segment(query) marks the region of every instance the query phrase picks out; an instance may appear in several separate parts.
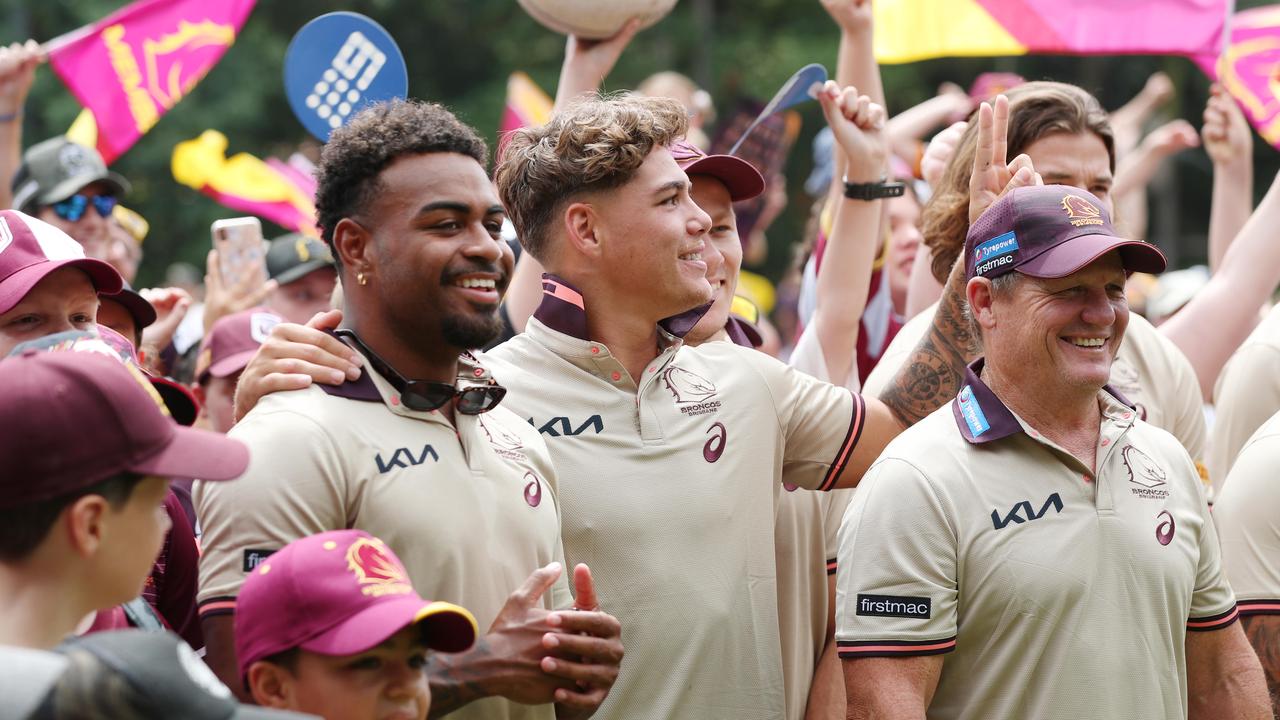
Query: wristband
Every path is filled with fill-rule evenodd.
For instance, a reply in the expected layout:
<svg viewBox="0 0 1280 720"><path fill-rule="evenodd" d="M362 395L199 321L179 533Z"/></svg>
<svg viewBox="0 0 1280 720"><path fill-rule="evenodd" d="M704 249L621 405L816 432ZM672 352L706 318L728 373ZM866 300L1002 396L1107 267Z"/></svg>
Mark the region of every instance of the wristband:
<svg viewBox="0 0 1280 720"><path fill-rule="evenodd" d="M902 196L905 192L905 185L900 182L892 182L885 180L869 183L851 183L846 180L844 184L844 197L851 199L868 201Z"/></svg>

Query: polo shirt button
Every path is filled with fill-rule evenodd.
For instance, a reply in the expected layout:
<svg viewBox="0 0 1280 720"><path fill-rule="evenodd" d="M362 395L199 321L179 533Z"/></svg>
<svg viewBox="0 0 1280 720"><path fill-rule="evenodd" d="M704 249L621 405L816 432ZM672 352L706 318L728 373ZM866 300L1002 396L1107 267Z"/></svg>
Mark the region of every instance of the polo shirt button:
<svg viewBox="0 0 1280 720"><path fill-rule="evenodd" d="M599 354L600 350L601 349L597 346L591 346L590 350L592 354Z"/></svg>
<svg viewBox="0 0 1280 720"><path fill-rule="evenodd" d="M484 374L484 370L481 368L476 368L474 371L474 375L477 377L482 377Z"/></svg>
<svg viewBox="0 0 1280 720"><path fill-rule="evenodd" d="M619 381L621 378L621 373L617 371L613 371L615 372L612 372L611 376L614 381Z"/></svg>
<svg viewBox="0 0 1280 720"><path fill-rule="evenodd" d="M400 401L399 397L393 396L390 399L390 401L391 405L396 406L400 405Z"/></svg>
<svg viewBox="0 0 1280 720"><path fill-rule="evenodd" d="M1101 440L1101 444L1104 448L1110 444L1110 440L1105 438Z"/></svg>
<svg viewBox="0 0 1280 720"><path fill-rule="evenodd" d="M1124 419L1128 419L1132 416L1131 412L1125 411L1122 416Z"/></svg>
<svg viewBox="0 0 1280 720"><path fill-rule="evenodd" d="M656 368L654 367L650 367L648 370L649 373L653 373L656 372Z"/></svg>

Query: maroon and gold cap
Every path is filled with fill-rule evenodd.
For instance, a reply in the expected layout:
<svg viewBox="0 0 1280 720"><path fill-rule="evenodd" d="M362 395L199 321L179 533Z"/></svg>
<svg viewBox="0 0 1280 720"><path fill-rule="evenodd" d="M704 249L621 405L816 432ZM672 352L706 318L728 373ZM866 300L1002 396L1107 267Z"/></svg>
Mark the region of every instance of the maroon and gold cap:
<svg viewBox="0 0 1280 720"><path fill-rule="evenodd" d="M1103 202L1087 192L1071 186L1043 185L1015 188L988 208L969 229L965 244L966 280L976 277L993 278L1015 270L1026 275L1042 278L1064 277L1078 271L1109 252L1118 249L1126 272L1160 273L1166 268L1166 257L1152 244L1118 237Z"/></svg>
<svg viewBox="0 0 1280 720"><path fill-rule="evenodd" d="M0 313L8 312L42 280L51 273L64 267L75 267L85 272L98 293L110 295L122 290L123 281L119 274L111 265L99 260L86 258L82 246L61 230L47 223L15 210L0 210Z"/></svg>
<svg viewBox="0 0 1280 720"><path fill-rule="evenodd" d="M671 145L669 149L679 166L688 175L706 175L721 181L728 188L731 200L736 202L753 198L761 194L765 188L765 180L759 171L750 163L740 158L729 155L709 155L687 141L681 140Z"/></svg>
<svg viewBox="0 0 1280 720"><path fill-rule="evenodd" d="M42 352L33 348L0 361L0 427L0 468L0 507L16 507L69 494L124 472L178 479L228 480L240 476L248 466L249 452L243 443L212 432L178 426L163 408L163 401L139 371L122 363L109 347L101 343L101 352Z"/></svg>
<svg viewBox="0 0 1280 720"><path fill-rule="evenodd" d="M406 627L418 625L427 648L444 652L460 652L471 647L478 633L477 621L468 610L451 603L425 600L413 589L403 564L383 541L360 530L334 530L295 540L263 560L246 578L235 604L235 643L240 675L244 677L252 663L294 648L325 655L338 656L357 654L373 648Z"/></svg>

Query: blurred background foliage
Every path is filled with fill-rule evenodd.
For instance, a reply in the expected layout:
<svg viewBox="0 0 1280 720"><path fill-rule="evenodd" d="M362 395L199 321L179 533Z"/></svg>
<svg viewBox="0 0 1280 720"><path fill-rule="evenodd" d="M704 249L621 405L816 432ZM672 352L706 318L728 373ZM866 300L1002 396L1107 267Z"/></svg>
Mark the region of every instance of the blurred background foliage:
<svg viewBox="0 0 1280 720"><path fill-rule="evenodd" d="M126 204L142 212L151 223L140 280L143 286L159 282L170 262L181 260L202 266L212 220L236 214L173 180L168 164L174 145L212 127L227 134L230 151L285 157L301 147L313 154L318 149L290 112L281 83L283 55L292 35L311 18L334 10L360 11L384 25L398 41L408 63L411 95L444 103L495 144L509 72L522 70L553 95L565 39L533 22L513 0L311 0L307 2L260 0L238 40L203 82L113 166L134 183ZM606 83L609 90L633 87L652 72L671 69L686 73L711 92L722 117L741 95L766 100L793 71L813 61L833 69L839 32L816 0L682 0L670 16L638 36ZM1112 110L1136 94L1153 71L1164 70L1174 81L1178 95L1151 124L1182 116L1199 127L1209 82L1187 59L1169 57L1039 57L946 59L882 68L891 113L931 97L943 81L969 87L976 75L989 70L1012 71L1030 79L1052 79L1076 83L1095 93ZM1198 148L1174 157L1151 188L1150 238L1167 249L1178 266L1203 261L1210 193L1210 162ZM46 40L101 18L126 3L118 0L0 0L0 41ZM800 108L804 126L788 163L790 207L769 232L770 252L760 271L776 281L792 261L791 245L801 240L810 202L801 186L812 165L810 142L823 120L812 102ZM49 68L41 68L23 120L26 144L66 131L80 108ZM1278 167L1275 151L1255 137L1257 196L1265 190ZM1265 4L1266 0L1238 0L1238 10ZM268 237L284 232L267 224Z"/></svg>

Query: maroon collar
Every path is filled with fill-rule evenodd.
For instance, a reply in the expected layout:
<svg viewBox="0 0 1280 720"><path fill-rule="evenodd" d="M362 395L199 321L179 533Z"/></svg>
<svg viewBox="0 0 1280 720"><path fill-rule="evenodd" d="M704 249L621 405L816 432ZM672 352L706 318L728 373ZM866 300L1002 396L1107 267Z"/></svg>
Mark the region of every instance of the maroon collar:
<svg viewBox="0 0 1280 720"><path fill-rule="evenodd" d="M580 292L566 281L549 273L544 273L542 280L544 296L533 316L552 330L580 340L588 341L587 319L584 299ZM709 310L713 303L709 303L686 312L661 320L658 324L664 331L677 338L683 338Z"/></svg>

